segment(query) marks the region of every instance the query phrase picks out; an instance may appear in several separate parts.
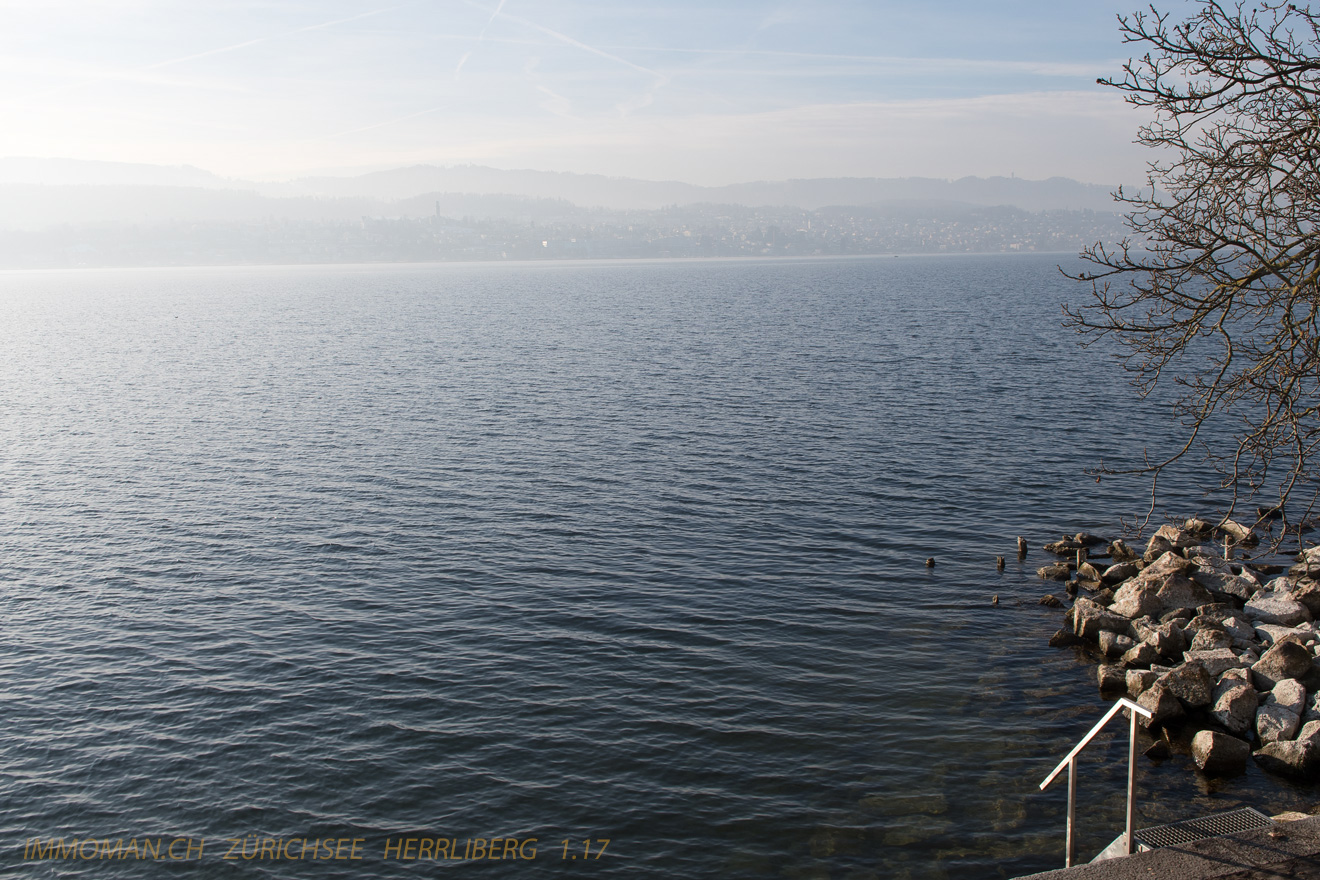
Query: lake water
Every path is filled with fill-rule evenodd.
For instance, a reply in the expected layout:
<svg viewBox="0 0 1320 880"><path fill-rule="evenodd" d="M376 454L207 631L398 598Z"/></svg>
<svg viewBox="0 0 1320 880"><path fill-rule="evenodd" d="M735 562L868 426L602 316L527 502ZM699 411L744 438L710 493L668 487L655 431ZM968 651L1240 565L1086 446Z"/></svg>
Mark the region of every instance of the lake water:
<svg viewBox="0 0 1320 880"><path fill-rule="evenodd" d="M833 260L198 269L0 274L0 665L5 718L0 754L0 866L28 877L405 877L456 871L467 877L980 878L1062 866L1064 784L1042 795L1035 785L1104 711L1090 663L1045 645L1061 614L1038 606L1040 545L1065 530L1110 531L1144 502L1142 483L1087 478L1083 469L1169 435L1166 417L1137 402L1109 360L1078 348L1060 324L1059 303L1082 294L1054 268L1066 255ZM1271 811L1309 805L1309 792L1259 774L1209 783L1182 757L1141 767L1141 825L1247 804ZM1121 830L1127 736L1120 725L1081 765L1081 853L1096 852ZM1170 480L1166 501L1178 514L1203 509L1189 482ZM73 857L50 861L49 839L84 842ZM205 845L178 865L167 857L173 840ZM1024 565L1013 557L1018 533L1034 545Z"/></svg>

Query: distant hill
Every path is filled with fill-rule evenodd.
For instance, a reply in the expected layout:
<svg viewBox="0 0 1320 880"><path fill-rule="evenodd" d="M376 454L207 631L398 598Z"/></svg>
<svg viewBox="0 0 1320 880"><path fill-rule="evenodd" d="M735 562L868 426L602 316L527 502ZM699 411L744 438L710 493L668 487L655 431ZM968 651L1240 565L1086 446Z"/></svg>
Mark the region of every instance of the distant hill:
<svg viewBox="0 0 1320 880"><path fill-rule="evenodd" d="M0 229L39 229L64 224L106 223L149 224L163 222L353 222L365 217L421 218L434 216L538 222L578 217L595 210L642 211L705 205L811 209L848 206L932 217L968 207L1010 207L1026 211L1059 210L1115 211L1108 188L1062 178L1034 181L1012 178L926 179L835 178L743 183L717 187L582 174L503 170L479 166L445 167L422 165L348 177L315 177L274 184L223 178L198 168L56 159L0 158Z"/></svg>
<svg viewBox="0 0 1320 880"><path fill-rule="evenodd" d="M651 181L595 175L523 170L514 171L478 166L447 167L421 165L344 178L304 178L259 189L270 194L389 199L405 199L429 192L512 195L542 199L561 199L583 207L622 210L709 203L755 206L789 206L814 209L828 205L866 205L898 201L933 200L988 206L1008 205L1031 211L1059 209L1114 211L1110 187L1083 183L1064 178L1033 181L1017 178L964 178L953 181L924 178L833 178L744 183L717 187L705 187L674 181Z"/></svg>

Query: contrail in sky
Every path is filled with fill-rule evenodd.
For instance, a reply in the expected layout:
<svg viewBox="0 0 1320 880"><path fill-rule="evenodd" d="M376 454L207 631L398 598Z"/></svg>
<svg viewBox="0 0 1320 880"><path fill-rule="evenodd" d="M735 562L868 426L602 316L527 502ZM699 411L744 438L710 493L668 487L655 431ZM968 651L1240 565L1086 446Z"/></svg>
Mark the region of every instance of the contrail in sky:
<svg viewBox="0 0 1320 880"><path fill-rule="evenodd" d="M543 26L522 17L501 12L503 1L493 17L501 16L509 20L547 35L566 44L649 75L664 79L664 75L656 71L636 64L625 59L583 43L567 35ZM465 4L480 9L486 9L475 0L459 0Z"/></svg>
<svg viewBox="0 0 1320 880"><path fill-rule="evenodd" d="M286 36L329 27L393 11L417 4L411 3L371 11L346 18L338 19L298 28L272 36L255 38L244 42L160 62L141 68L141 70L153 70L159 68L232 51Z"/></svg>

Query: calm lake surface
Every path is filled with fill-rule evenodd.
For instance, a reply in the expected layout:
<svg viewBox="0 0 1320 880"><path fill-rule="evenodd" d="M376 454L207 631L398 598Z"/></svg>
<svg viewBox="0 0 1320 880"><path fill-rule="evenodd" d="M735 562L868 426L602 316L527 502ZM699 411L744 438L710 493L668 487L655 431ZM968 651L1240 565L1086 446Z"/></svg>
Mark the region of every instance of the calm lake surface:
<svg viewBox="0 0 1320 880"><path fill-rule="evenodd" d="M1165 416L1135 399L1110 360L1079 349L1060 323L1059 303L1083 295L1055 269L1066 255L848 260L198 269L0 274L0 656L4 719L0 760L0 867L22 876L169 877L503 877L994 878L1062 866L1064 784L1042 795L1035 786L1104 710L1090 663L1045 645L1062 614L1038 606L1040 545L1066 530L1111 532L1145 502L1143 483L1087 478L1083 469L1169 435ZM1269 811L1312 806L1312 792L1260 774L1209 783L1182 756L1140 766L1141 825L1247 804ZM1080 852L1091 855L1121 831L1127 732L1118 726L1080 765ZM101 856L24 862L25 843L52 838L207 841L189 865ZM407 861L386 849L406 838L447 839L457 855L516 838L524 859ZM1175 478L1164 505L1184 516L1207 504ZM336 861L298 841L346 840ZM1034 547L1023 565L1013 555L1018 533Z"/></svg>

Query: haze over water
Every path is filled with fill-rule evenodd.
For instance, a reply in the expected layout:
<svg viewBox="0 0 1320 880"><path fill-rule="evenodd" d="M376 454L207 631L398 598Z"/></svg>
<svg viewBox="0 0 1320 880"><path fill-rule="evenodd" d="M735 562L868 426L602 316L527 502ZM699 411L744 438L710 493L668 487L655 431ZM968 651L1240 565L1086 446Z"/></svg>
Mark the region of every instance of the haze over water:
<svg viewBox="0 0 1320 880"><path fill-rule="evenodd" d="M1114 532L1118 517L1141 509L1145 485L1085 477L1099 459L1134 454L1166 424L1152 404L1137 404L1109 361L1078 350L1059 324L1058 302L1079 296L1048 255L839 260L197 269L0 275L0 637L7 735L0 743L0 863L30 876L152 877L172 869L119 860L22 863L27 838L206 838L207 856L171 875L230 876L225 838L363 838L362 861L244 861L244 876L422 876L441 868L382 856L388 840L410 837L539 839L535 861L445 863L468 876L1000 877L1062 865L1063 793L1034 787L1103 710L1089 663L1045 645L1061 614L1038 606L1040 552L1012 561L1016 534L1038 546L1064 530ZM1268 810L1296 805L1302 793L1259 774L1206 784L1179 757L1140 768L1142 825L1245 802ZM1096 851L1121 830L1124 738L1083 761L1082 853ZM1168 507L1185 515L1201 508L1189 484L1171 480ZM579 861L582 839L610 841L602 858Z"/></svg>

